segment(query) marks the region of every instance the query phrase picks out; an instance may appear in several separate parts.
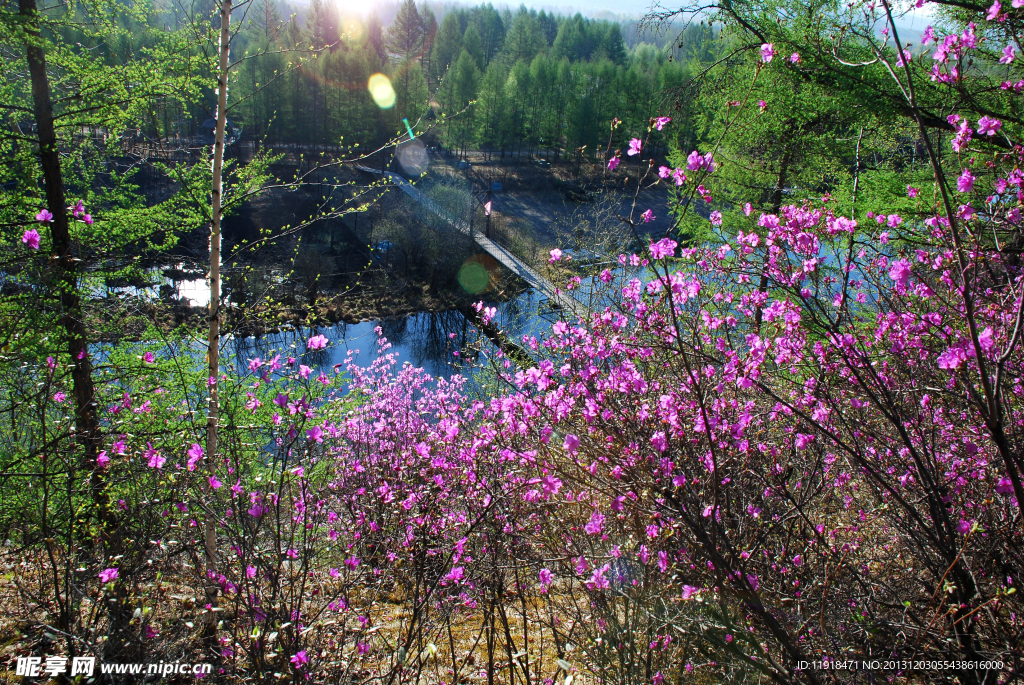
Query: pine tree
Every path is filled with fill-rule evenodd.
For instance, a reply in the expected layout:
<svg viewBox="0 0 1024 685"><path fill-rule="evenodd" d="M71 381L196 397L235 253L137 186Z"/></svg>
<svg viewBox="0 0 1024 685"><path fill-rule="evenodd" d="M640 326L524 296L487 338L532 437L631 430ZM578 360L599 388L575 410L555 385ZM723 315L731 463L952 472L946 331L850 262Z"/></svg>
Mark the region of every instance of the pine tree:
<svg viewBox="0 0 1024 685"><path fill-rule="evenodd" d="M425 75L431 74L431 64L432 50L438 29L438 25L435 14L429 6L424 6L421 16L424 32L423 46L421 52L421 63Z"/></svg>
<svg viewBox="0 0 1024 685"><path fill-rule="evenodd" d="M540 28L538 20L524 9L521 9L515 18L505 38L503 51L507 64L511 65L521 60L529 64L537 53L542 49L546 42Z"/></svg>
<svg viewBox="0 0 1024 685"><path fill-rule="evenodd" d="M386 62L387 56L383 34L383 28L380 16L375 12L369 16L367 23L367 43L372 46L382 64Z"/></svg>
<svg viewBox="0 0 1024 685"><path fill-rule="evenodd" d="M462 50L462 40L457 13L449 12L442 20L433 45L431 59L431 66L434 77L440 79Z"/></svg>
<svg viewBox="0 0 1024 685"><path fill-rule="evenodd" d="M387 32L386 48L389 54L393 56L398 64L420 56L423 46L425 31L423 20L416 7L414 0L404 0L393 23Z"/></svg>
<svg viewBox="0 0 1024 685"><path fill-rule="evenodd" d="M475 21L471 21L468 25L462 39L462 44L464 48L476 62L478 69L483 71L485 63L485 53L482 42L481 36Z"/></svg>

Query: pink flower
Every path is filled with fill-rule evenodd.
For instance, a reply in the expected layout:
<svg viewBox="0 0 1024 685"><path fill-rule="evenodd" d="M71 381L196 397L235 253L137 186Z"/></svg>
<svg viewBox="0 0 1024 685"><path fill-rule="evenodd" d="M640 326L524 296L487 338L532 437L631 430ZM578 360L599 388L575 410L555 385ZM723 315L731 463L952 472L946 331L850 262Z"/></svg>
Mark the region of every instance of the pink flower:
<svg viewBox="0 0 1024 685"><path fill-rule="evenodd" d="M1016 55L1014 46L1011 44L1007 44L1007 46L1003 49L1002 53L1002 57L1000 58L999 62L1003 64L1008 64L1012 63L1015 59Z"/></svg>
<svg viewBox="0 0 1024 685"><path fill-rule="evenodd" d="M970 532L971 528L971 524L967 521L965 519L961 519L956 527L956 532L962 535L965 535Z"/></svg>
<svg viewBox="0 0 1024 685"><path fill-rule="evenodd" d="M149 468L161 469L166 462L166 458L161 455L155 450L152 447L151 443L147 443L148 447L143 456L147 459L147 464Z"/></svg>
<svg viewBox="0 0 1024 685"><path fill-rule="evenodd" d="M145 628L144 633L145 639L152 639L159 636L159 632L150 626L148 624Z"/></svg>
<svg viewBox="0 0 1024 685"><path fill-rule="evenodd" d="M689 585L684 585L682 592L682 599L685 601L690 601L693 597L699 593L699 588Z"/></svg>
<svg viewBox="0 0 1024 685"><path fill-rule="evenodd" d="M795 438L795 446L797 450L805 450L816 437L812 435L796 433Z"/></svg>
<svg viewBox="0 0 1024 685"><path fill-rule="evenodd" d="M326 348L328 341L324 335L321 334L311 337L307 343L307 350L317 350Z"/></svg>
<svg viewBox="0 0 1024 685"><path fill-rule="evenodd" d="M575 453L578 450L580 442L578 437L573 434L567 434L562 445L564 449L571 454Z"/></svg>
<svg viewBox="0 0 1024 685"><path fill-rule="evenodd" d="M662 130L664 126L671 122L671 117L659 117L655 119L655 127L658 131Z"/></svg>
<svg viewBox="0 0 1024 685"><path fill-rule="evenodd" d="M979 119L978 126L978 134L992 136L998 132L1002 125L1001 121L987 116L983 116Z"/></svg>
<svg viewBox="0 0 1024 685"><path fill-rule="evenodd" d="M677 168L673 171L672 176L676 186L682 186L687 179L683 169Z"/></svg>
<svg viewBox="0 0 1024 685"><path fill-rule="evenodd" d="M758 101L758 106L760 111L763 112L767 109L768 106L765 100L762 99Z"/></svg>
<svg viewBox="0 0 1024 685"><path fill-rule="evenodd" d="M908 280L911 274L911 267L909 262L905 259L899 259L893 263L889 271L889 276L900 286L904 286Z"/></svg>
<svg viewBox="0 0 1024 685"><path fill-rule="evenodd" d="M651 243L649 247L653 259L660 259L674 255L674 251L678 244L677 242L668 238L664 238L656 243Z"/></svg>
<svg viewBox="0 0 1024 685"><path fill-rule="evenodd" d="M652 436L650 441L653 447L660 452L665 452L668 448L668 442L665 431L658 431Z"/></svg>
<svg viewBox="0 0 1024 685"><path fill-rule="evenodd" d="M291 657L290 661L297 669L301 670L309 661L307 654L305 650L301 650Z"/></svg>
<svg viewBox="0 0 1024 685"><path fill-rule="evenodd" d="M907 196L910 198L915 198L919 195L919 190L913 186L907 185Z"/></svg>
<svg viewBox="0 0 1024 685"><path fill-rule="evenodd" d="M63 403L66 398L66 394L63 392L58 392L53 395L53 400L58 403Z"/></svg>
<svg viewBox="0 0 1024 685"><path fill-rule="evenodd" d="M973 189L975 178L969 169L964 169L961 175L957 179L957 186L958 192L965 193L971 192Z"/></svg>
<svg viewBox="0 0 1024 685"><path fill-rule="evenodd" d="M639 138L634 138L630 140L629 146L629 150L627 151L627 155L632 156L639 154L641 151L642 142Z"/></svg>
<svg viewBox="0 0 1024 685"><path fill-rule="evenodd" d="M97 464L99 468L106 468L110 462L110 458L106 451L101 451L96 459Z"/></svg>
<svg viewBox="0 0 1024 685"><path fill-rule="evenodd" d="M306 431L307 439L308 439L317 443L322 443L323 441L324 432L320 426L314 426L314 427Z"/></svg>
<svg viewBox="0 0 1024 685"><path fill-rule="evenodd" d="M101 571L98 576L101 582L105 584L112 582L119 577L119 572L117 568L108 568Z"/></svg>
<svg viewBox="0 0 1024 685"><path fill-rule="evenodd" d="M207 479L211 489L214 490L219 489L224 484L214 476L211 476Z"/></svg>
<svg viewBox="0 0 1024 685"><path fill-rule="evenodd" d="M803 560L801 555L798 554L793 557L793 560L794 566L799 567L803 564Z"/></svg>
<svg viewBox="0 0 1024 685"><path fill-rule="evenodd" d="M743 212L744 210L744 215L749 217L752 211L752 206L749 202L744 205Z"/></svg>
<svg viewBox="0 0 1024 685"><path fill-rule="evenodd" d="M792 64L802 64L802 59L798 52L793 52L789 59Z"/></svg>
<svg viewBox="0 0 1024 685"><path fill-rule="evenodd" d="M40 245L40 234L34 229L28 229L23 233L22 242L30 248L34 250L38 250Z"/></svg>
<svg viewBox="0 0 1024 685"><path fill-rule="evenodd" d="M995 0L988 10L986 17L985 17L987 21L995 21L999 16L1001 9L1001 5L999 1Z"/></svg>
<svg viewBox="0 0 1024 685"><path fill-rule="evenodd" d="M45 222L52 222L53 218L53 214L49 210L45 208L38 212L35 216L36 221Z"/></svg>
<svg viewBox="0 0 1024 685"><path fill-rule="evenodd" d="M935 40L934 28L930 25L925 28L922 39L922 44L925 45Z"/></svg>
<svg viewBox="0 0 1024 685"><path fill-rule="evenodd" d="M1004 476L999 481L995 487L996 493L1003 496L1011 495L1013 492L1013 486L1011 481L1009 478Z"/></svg>
<svg viewBox="0 0 1024 685"><path fill-rule="evenodd" d="M621 159L617 156L613 156L608 163L608 168L610 171L614 171L620 163Z"/></svg>
<svg viewBox="0 0 1024 685"><path fill-rule="evenodd" d="M549 254L550 254L549 263L553 263L559 261L562 257L563 254L561 250L557 248L551 250Z"/></svg>
<svg viewBox="0 0 1024 685"><path fill-rule="evenodd" d="M723 218L720 211L712 211L709 218L712 225L717 226L721 226L723 222Z"/></svg>
<svg viewBox="0 0 1024 685"><path fill-rule="evenodd" d="M453 567L449 573L445 576L445 580L457 583L463 580L465 574L464 567Z"/></svg>
<svg viewBox="0 0 1024 685"><path fill-rule="evenodd" d="M539 580L542 585L546 588L552 584L553 580L553 576L550 570L546 568L542 568L539 573Z"/></svg>
<svg viewBox="0 0 1024 685"><path fill-rule="evenodd" d="M312 368L308 366L300 364L299 368L299 372L300 376L304 379L308 379L312 372Z"/></svg>
<svg viewBox="0 0 1024 685"><path fill-rule="evenodd" d="M605 517L599 511L594 510L588 522L585 526L585 532L590 535L597 535L602 532L603 524Z"/></svg>
<svg viewBox="0 0 1024 685"><path fill-rule="evenodd" d="M644 223L648 223L655 218L651 209L649 209L641 214L641 218Z"/></svg>
<svg viewBox="0 0 1024 685"><path fill-rule="evenodd" d="M148 351L144 353L143 358L144 363L151 364L155 362L154 356L152 352Z"/></svg>
<svg viewBox="0 0 1024 685"><path fill-rule="evenodd" d="M761 59L765 63L770 63L775 55L776 54L772 43L766 43L761 45L760 50Z"/></svg>
<svg viewBox="0 0 1024 685"><path fill-rule="evenodd" d="M197 443L193 443L187 453L188 458L187 467L189 471L194 471L197 464L204 456L203 448Z"/></svg>

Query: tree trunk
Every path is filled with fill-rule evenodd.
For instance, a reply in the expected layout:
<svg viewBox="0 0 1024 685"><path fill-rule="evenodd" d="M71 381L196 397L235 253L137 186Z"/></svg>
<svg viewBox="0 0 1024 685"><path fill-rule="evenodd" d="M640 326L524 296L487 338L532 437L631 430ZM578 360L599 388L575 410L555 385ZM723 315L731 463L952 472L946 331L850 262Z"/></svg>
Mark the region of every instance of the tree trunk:
<svg viewBox="0 0 1024 685"><path fill-rule="evenodd" d="M72 377L75 408L76 441L83 447L82 468L91 472L90 489L97 516L101 520L104 539L108 546L112 543L117 524L116 517L110 507L105 476L95 462L102 441L87 346L87 336L77 282L78 259L73 255L65 193L55 131L53 110L44 51L39 45L26 43L26 55L30 74L41 165L44 180L47 207L53 216L50 228L54 267L61 308L60 322L66 334L69 353L73 362ZM33 44L39 40L36 0L19 0L19 12L26 20L26 31Z"/></svg>
<svg viewBox="0 0 1024 685"><path fill-rule="evenodd" d="M221 288L220 283L222 196L222 184L229 60L231 0L222 0L220 7L220 51L219 55L216 124L211 191L211 217L209 285L210 289L208 341L209 402L208 406L206 446L208 474L214 477L219 446L218 442L219 402L218 388L219 380L219 352ZM208 515L205 524L205 555L206 569L205 586L207 603L212 605L216 602L218 587L212 576L216 573L216 550L217 538L215 517ZM211 640L215 633L216 614L210 610L205 616L204 637ZM212 485L207 485L209 495L213 496Z"/></svg>

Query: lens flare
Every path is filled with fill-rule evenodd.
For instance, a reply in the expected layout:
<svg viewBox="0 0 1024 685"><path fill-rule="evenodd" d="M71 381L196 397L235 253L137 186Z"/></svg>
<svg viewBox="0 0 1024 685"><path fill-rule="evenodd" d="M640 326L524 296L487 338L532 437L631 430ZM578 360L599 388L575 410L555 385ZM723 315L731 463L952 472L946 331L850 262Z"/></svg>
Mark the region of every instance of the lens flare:
<svg viewBox="0 0 1024 685"><path fill-rule="evenodd" d="M395 105L396 94L389 78L383 74L377 73L370 77L368 83L368 88L375 103L382 109L388 109Z"/></svg>
<svg viewBox="0 0 1024 685"><path fill-rule="evenodd" d="M343 38L351 42L358 42L363 38L365 30L363 23L358 17L345 17L341 23L341 33Z"/></svg>
<svg viewBox="0 0 1024 685"><path fill-rule="evenodd" d="M493 287L497 283L498 263L494 258L487 254L477 254L469 257L460 268L457 278L463 289L470 294L477 295L482 293Z"/></svg>
<svg viewBox="0 0 1024 685"><path fill-rule="evenodd" d="M400 165L405 172L412 176L419 176L425 173L429 167L429 159L426 147L420 140L414 139L399 144L396 154Z"/></svg>

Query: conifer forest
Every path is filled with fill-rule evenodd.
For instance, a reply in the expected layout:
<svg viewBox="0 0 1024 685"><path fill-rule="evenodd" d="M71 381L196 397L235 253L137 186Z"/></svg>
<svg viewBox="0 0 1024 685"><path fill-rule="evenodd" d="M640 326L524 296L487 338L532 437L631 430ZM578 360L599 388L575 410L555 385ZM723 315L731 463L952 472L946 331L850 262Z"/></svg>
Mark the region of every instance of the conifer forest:
<svg viewBox="0 0 1024 685"><path fill-rule="evenodd" d="M163 683L406 685L741 685L912 684L1009 685L1024 675L1024 260L1024 0L671 0L619 8L398 0L1 0L0 22L0 683L108 684Z"/></svg>

